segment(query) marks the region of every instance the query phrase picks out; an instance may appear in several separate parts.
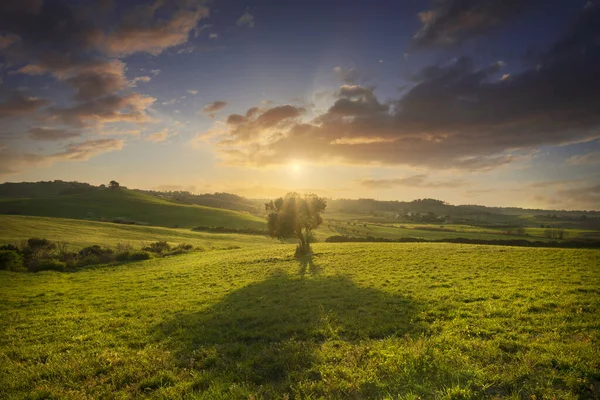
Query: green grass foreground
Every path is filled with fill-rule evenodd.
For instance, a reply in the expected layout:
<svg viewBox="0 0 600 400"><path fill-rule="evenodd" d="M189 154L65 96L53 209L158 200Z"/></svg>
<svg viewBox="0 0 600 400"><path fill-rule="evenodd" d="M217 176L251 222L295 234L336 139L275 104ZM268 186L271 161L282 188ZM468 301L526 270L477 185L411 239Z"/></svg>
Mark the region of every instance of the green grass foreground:
<svg viewBox="0 0 600 400"><path fill-rule="evenodd" d="M525 398L597 398L600 394L600 251L588 250L547 249L443 244L348 244L314 244L315 257L299 261L292 258L293 245L274 245L198 253L115 266L97 267L74 273L43 272L35 274L0 272L0 397L9 399L36 398L119 398L144 397L160 399L335 398L436 399Z"/></svg>

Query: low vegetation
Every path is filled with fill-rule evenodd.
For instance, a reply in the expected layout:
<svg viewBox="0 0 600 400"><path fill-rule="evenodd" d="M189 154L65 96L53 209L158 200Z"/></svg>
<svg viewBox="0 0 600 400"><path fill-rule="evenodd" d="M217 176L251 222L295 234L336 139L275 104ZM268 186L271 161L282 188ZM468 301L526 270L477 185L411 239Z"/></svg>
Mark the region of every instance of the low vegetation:
<svg viewBox="0 0 600 400"><path fill-rule="evenodd" d="M0 270L37 272L50 270L55 271L72 271L90 265L118 262L146 260L155 257L178 255L195 250L204 250L200 248L195 248L190 244L183 243L173 247L165 241L155 242L136 250L131 244L118 243L114 248L98 245L87 246L77 251L70 251L67 243L61 242L56 243L44 238L31 238L26 241L22 241L20 245L9 244L0 246Z"/></svg>
<svg viewBox="0 0 600 400"><path fill-rule="evenodd" d="M527 398L593 399L600 394L599 358L600 254L597 250L549 249L419 243L316 243L313 258L293 259L293 245L276 244L223 251L202 252L66 273L47 272L30 274L0 271L0 317L4 322L0 339L0 385L6 398L182 398L189 399L330 398L433 399Z"/></svg>

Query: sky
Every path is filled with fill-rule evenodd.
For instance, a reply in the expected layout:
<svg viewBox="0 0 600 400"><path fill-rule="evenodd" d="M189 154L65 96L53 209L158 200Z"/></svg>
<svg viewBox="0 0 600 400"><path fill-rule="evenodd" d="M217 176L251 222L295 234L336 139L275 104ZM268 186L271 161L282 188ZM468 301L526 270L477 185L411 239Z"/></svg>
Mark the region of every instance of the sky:
<svg viewBox="0 0 600 400"><path fill-rule="evenodd" d="M0 2L0 181L74 180L99 184L115 180L127 187L160 190L187 190L195 193L228 192L255 198L278 197L290 191L311 192L334 198L373 198L385 200L441 199L450 203L561 209L600 210L600 4L596 1L562 0L472 0L320 1L270 0L261 1L199 0L114 1L21 0Z"/></svg>

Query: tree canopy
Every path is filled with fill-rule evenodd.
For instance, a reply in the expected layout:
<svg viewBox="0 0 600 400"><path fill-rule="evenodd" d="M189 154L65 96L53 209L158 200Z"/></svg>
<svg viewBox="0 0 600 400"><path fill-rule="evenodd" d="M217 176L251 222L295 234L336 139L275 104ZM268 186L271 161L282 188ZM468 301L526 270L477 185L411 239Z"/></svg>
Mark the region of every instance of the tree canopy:
<svg viewBox="0 0 600 400"><path fill-rule="evenodd" d="M325 209L327 204L325 199L313 194L309 194L301 195L297 193L288 193L286 196L269 202L264 205L268 214L268 231L270 236L281 240L294 237L299 240L299 246L296 254L308 254L310 251L310 243L312 236L312 231L318 227L323 221L321 214Z"/></svg>

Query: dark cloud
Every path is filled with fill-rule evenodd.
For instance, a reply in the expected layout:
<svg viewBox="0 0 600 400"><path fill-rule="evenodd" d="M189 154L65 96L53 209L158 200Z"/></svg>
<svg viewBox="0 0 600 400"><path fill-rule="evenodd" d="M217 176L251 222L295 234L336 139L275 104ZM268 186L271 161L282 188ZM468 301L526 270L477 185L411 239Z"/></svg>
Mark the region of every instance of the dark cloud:
<svg viewBox="0 0 600 400"><path fill-rule="evenodd" d="M434 181L430 181L428 175L424 174L420 174L402 178L390 179L362 179L358 181L360 185L370 189L387 189L398 186L402 187L423 188L455 188L466 185L465 181L458 179L454 179Z"/></svg>
<svg viewBox="0 0 600 400"><path fill-rule="evenodd" d="M29 129L29 138L33 140L40 141L56 141L73 138L81 136L80 132L62 129L56 129L40 127Z"/></svg>
<svg viewBox="0 0 600 400"><path fill-rule="evenodd" d="M47 105L49 101L34 97L28 96L21 92L14 92L7 97L7 98L0 102L0 118L5 118L18 116L35 112L42 107Z"/></svg>
<svg viewBox="0 0 600 400"><path fill-rule="evenodd" d="M464 40L487 31L506 22L524 10L534 0L434 0L431 9L419 13L419 17L422 23L421 29L414 35L412 44L414 48L420 48L446 46L452 46Z"/></svg>
<svg viewBox="0 0 600 400"><path fill-rule="evenodd" d="M157 99L137 93L133 93L125 96L115 95L110 95L78 104L72 107L63 108L55 107L48 108L48 116L45 122L55 122L61 124L78 127L97 126L101 126L107 123L126 122L139 124L144 123L153 122L153 118L148 115L146 111Z"/></svg>
<svg viewBox="0 0 600 400"><path fill-rule="evenodd" d="M153 121L146 111L155 99L136 93L127 93L137 82L150 80L150 77L139 77L130 82L125 78L126 64L112 57L142 52L158 54L166 49L185 43L200 19L207 17L209 11L200 0L160 0L119 10L120 19L110 26L105 16L112 8L111 2L89 3L75 6L72 2L19 0L0 2L0 50L12 72L33 75L49 75L73 89L73 104L65 106L46 108L45 124L55 123L81 127L117 122L127 122L140 123ZM45 104L44 100L15 96L0 105L0 116L22 115L35 111ZM155 75L160 70L152 70Z"/></svg>
<svg viewBox="0 0 600 400"><path fill-rule="evenodd" d="M214 101L214 102L207 104L202 110L203 113L207 114L212 118L214 118L215 114L219 111L223 109L227 106L227 102L223 101Z"/></svg>
<svg viewBox="0 0 600 400"><path fill-rule="evenodd" d="M145 52L156 55L167 49L187 42L189 36L200 20L209 16L209 9L203 6L202 2L196 1L179 2L179 6L172 11L169 6L171 2L157 1L151 4L136 7L125 15L120 25L110 33L103 36L97 40L96 45L110 55L125 55L140 52ZM155 16L159 12L170 12L170 17L166 19L160 19Z"/></svg>
<svg viewBox="0 0 600 400"><path fill-rule="evenodd" d="M547 203L556 205L566 209L582 209L580 208L595 210L600 210L600 184L596 184L594 185L575 188L571 188L557 191L554 195L546 199Z"/></svg>
<svg viewBox="0 0 600 400"><path fill-rule="evenodd" d="M357 85L343 85L337 93L337 99L328 111L308 121L300 121L301 112L275 126L262 127L258 122L264 114L268 115L276 109L252 109L259 115L250 118L235 114L226 117L227 125L218 138L219 150L227 162L238 164L269 165L287 163L292 159L368 165L406 165L474 170L485 170L515 162L536 147L585 141L600 136L600 80L596 77L600 64L600 14L597 7L588 7L570 32L544 55L540 66L502 80L503 63L495 63L484 68L476 68L471 60L462 57L453 63L426 68L415 76L411 87L405 91L402 97L385 104L378 100L374 88ZM572 52L561 50L565 42L584 51Z"/></svg>

